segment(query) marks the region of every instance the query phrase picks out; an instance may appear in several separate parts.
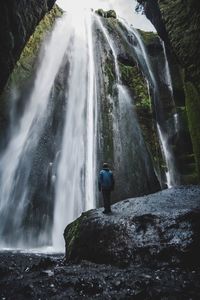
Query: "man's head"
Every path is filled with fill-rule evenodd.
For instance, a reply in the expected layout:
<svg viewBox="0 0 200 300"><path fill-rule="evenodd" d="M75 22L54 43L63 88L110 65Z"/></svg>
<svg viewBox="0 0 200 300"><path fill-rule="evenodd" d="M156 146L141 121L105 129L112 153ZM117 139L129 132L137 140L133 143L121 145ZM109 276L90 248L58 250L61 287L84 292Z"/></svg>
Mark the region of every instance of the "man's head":
<svg viewBox="0 0 200 300"><path fill-rule="evenodd" d="M105 163L103 163L103 168L109 168L109 167L108 163L103 162Z"/></svg>

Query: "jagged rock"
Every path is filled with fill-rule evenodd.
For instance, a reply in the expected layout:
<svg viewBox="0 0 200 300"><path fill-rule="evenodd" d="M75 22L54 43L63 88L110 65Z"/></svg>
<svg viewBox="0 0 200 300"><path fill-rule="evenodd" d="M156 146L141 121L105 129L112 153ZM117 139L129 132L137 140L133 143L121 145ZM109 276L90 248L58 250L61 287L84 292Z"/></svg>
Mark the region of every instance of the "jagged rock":
<svg viewBox="0 0 200 300"><path fill-rule="evenodd" d="M128 199L112 206L113 215L106 215L102 214L102 209L91 210L81 215L82 216L66 227L64 234L66 245L66 259L72 261L88 260L99 263L114 264L121 265L148 261L185 262L190 262L199 260L200 241L199 237L200 227L200 186L185 187L173 188L150 195L133 199Z"/></svg>
<svg viewBox="0 0 200 300"><path fill-rule="evenodd" d="M136 64L135 60L130 56L128 55L130 54L125 53L121 54L123 53L120 53L117 58L120 63L126 66L135 66Z"/></svg>
<svg viewBox="0 0 200 300"><path fill-rule="evenodd" d="M8 78L12 71L27 41L33 32L36 26L43 17L52 7L55 2L55 0L36 1L34 0L27 1L23 0L19 1L16 0L12 1L4 1L1 3L0 18L0 67L1 71L0 76L0 92L1 92L6 83Z"/></svg>
<svg viewBox="0 0 200 300"><path fill-rule="evenodd" d="M116 12L114 10L110 10L108 11L107 12L106 17L109 18L116 18L117 16L116 17Z"/></svg>
<svg viewBox="0 0 200 300"><path fill-rule="evenodd" d="M114 18L116 19L117 17L116 12L114 10L104 11L103 9L99 9L95 11L99 16L106 18Z"/></svg>

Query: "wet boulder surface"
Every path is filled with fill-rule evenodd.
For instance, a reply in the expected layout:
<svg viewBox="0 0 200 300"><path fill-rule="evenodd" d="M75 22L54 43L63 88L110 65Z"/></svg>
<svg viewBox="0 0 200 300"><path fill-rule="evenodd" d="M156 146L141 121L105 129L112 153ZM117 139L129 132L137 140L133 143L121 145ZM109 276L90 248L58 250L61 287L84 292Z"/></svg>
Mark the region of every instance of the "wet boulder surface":
<svg viewBox="0 0 200 300"><path fill-rule="evenodd" d="M183 263L194 262L199 261L200 240L199 236L200 228L200 186L189 186L187 187L179 187L166 190L153 194L142 197L124 200L112 206L112 215L104 215L101 209L92 210L82 214L81 217L66 227L64 235L66 243L66 259L74 261L78 261L85 259L98 263L108 263L121 266L137 263L142 263L152 261L156 263L160 261Z"/></svg>

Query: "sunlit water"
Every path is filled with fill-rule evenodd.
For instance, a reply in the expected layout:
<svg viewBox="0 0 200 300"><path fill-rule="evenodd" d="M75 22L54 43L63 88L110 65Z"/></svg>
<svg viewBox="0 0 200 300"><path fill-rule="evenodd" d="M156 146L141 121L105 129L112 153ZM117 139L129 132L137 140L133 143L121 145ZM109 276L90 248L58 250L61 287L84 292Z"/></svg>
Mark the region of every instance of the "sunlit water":
<svg viewBox="0 0 200 300"><path fill-rule="evenodd" d="M77 0L72 1L70 0L58 0L57 3L61 8L67 11L75 11L77 15L82 13L83 9L92 9L96 10L101 8L105 10L109 10L111 9L115 10L118 16L119 17L123 18L127 21L129 25L132 24L135 28L139 28L146 31L155 31L154 27L151 23L145 16L145 15L138 14L135 12L135 8L137 3L137 1L133 0L81 0L83 1Z"/></svg>
<svg viewBox="0 0 200 300"><path fill-rule="evenodd" d="M67 224L74 220L84 211L95 207L96 141L96 101L95 74L93 56L92 31L92 13L85 11L78 23L73 14L65 15L57 22L50 38L45 42L45 46L41 53L41 63L38 68L36 78L25 108L19 120L15 125L16 118L14 118L9 142L1 157L0 164L0 214L1 222L0 235L1 239L0 243L1 247L31 248L35 245L41 246L53 243L53 250L64 251L63 231ZM53 162L49 162L46 168L46 174L41 175L46 177L55 191L53 226L50 222L49 209L45 209L44 205L41 201L42 211L39 202L34 213L31 212L33 188L29 182L32 176L31 172L35 167L34 155L43 139L45 142L44 129L53 111L51 98L57 76L67 56L68 67L67 88L64 92L65 104L64 111L60 111L61 116L65 112L63 134L60 149L57 145L58 150ZM40 221L40 225L35 222L37 217ZM48 161L45 156L42 160ZM52 236L48 235L52 231Z"/></svg>
<svg viewBox="0 0 200 300"><path fill-rule="evenodd" d="M73 43L70 48L70 53L66 53L71 57L71 65L69 81L69 88L66 93L67 102L65 126L62 143L60 160L57 175L56 194L53 231L53 246L59 249L63 249L64 245L64 241L61 233L63 232L66 225L72 221L84 211L95 207L95 184L96 170L95 166L96 156L96 101L95 76L94 62L93 58L92 25L92 15L88 13L77 22L72 21L70 30L73 35Z"/></svg>
<svg viewBox="0 0 200 300"><path fill-rule="evenodd" d="M28 185L28 181L31 169L31 154L37 146L42 131L48 116L48 109L47 111L51 89L62 62L69 39L68 28L70 21L68 17L63 17L63 19L57 22L56 26L50 38L46 44L42 53L43 57L41 65L38 69L36 78L33 85L33 89L23 114L17 127L12 126L13 130L10 137L10 141L0 160L0 217L1 221L0 234L1 239L0 243L4 245L4 240L2 236L6 235L6 231L10 231L10 240L6 241L9 243L13 241L16 245L22 243L23 239L21 229L24 216L29 200L27 196L29 187ZM65 38L63 38L63 32L66 32ZM17 234L17 241L13 240ZM57 58L55 60L55 53Z"/></svg>

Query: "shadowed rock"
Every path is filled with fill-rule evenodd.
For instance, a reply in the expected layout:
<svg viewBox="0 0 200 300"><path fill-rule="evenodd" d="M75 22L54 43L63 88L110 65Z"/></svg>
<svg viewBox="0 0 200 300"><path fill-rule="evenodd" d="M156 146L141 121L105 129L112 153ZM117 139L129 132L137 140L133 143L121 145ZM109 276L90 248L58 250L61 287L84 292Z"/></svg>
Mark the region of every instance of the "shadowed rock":
<svg viewBox="0 0 200 300"><path fill-rule="evenodd" d="M1 5L0 16L0 67L1 71L0 76L0 93L5 85L9 76L11 73L26 43L31 35L34 31L36 26L39 22L44 16L52 7L56 0L34 1L36 0L26 1L12 1L3 1Z"/></svg>
<svg viewBox="0 0 200 300"><path fill-rule="evenodd" d="M82 216L66 227L64 234L66 245L66 260L79 261L84 259L99 263L123 265L127 264L153 261L180 262L189 263L196 262L200 248L200 241L199 237L200 227L200 186L191 186L185 187L174 188L150 195L138 198L122 201L112 206L113 215L106 215L102 214L102 209L91 210L81 215Z"/></svg>

